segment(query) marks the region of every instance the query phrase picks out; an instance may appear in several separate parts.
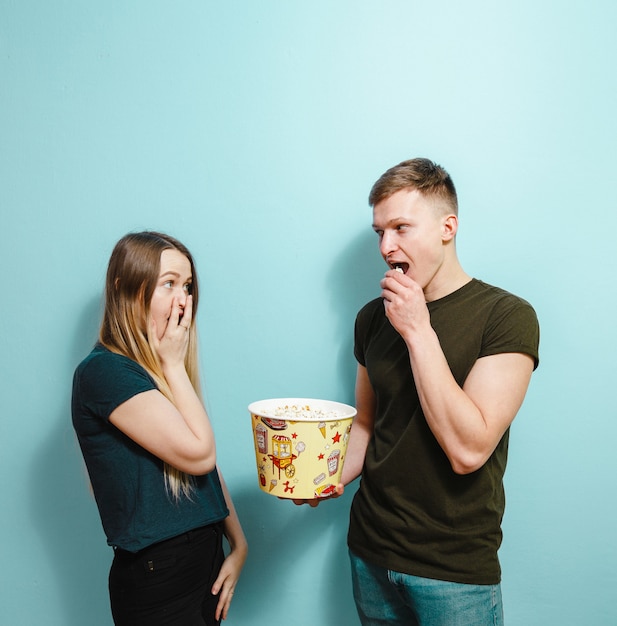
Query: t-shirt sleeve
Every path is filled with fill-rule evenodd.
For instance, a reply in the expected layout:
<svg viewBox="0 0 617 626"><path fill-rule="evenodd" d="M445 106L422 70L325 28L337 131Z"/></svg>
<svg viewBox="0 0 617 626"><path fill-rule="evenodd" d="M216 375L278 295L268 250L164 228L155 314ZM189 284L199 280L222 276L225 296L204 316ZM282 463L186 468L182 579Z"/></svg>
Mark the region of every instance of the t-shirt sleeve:
<svg viewBox="0 0 617 626"><path fill-rule="evenodd" d="M380 298L379 301L374 300L366 304L358 313L356 317L354 329L354 355L358 363L363 366L366 366L365 355L367 338L369 333L369 328L371 324L378 306L384 307Z"/></svg>
<svg viewBox="0 0 617 626"><path fill-rule="evenodd" d="M360 365L365 366L364 349L362 338L363 336L362 327L360 317L358 314L355 321L354 336L354 355L357 361Z"/></svg>
<svg viewBox="0 0 617 626"><path fill-rule="evenodd" d="M112 353L104 353L94 358L87 363L81 372L78 379L79 393L84 408L89 412L106 420L117 407L137 394L157 388L155 382L145 369L131 359Z"/></svg>
<svg viewBox="0 0 617 626"><path fill-rule="evenodd" d="M531 305L526 301L514 296L510 296L501 300L492 313L484 335L480 357L510 352L516 352L530 355L534 360L534 370L539 364L539 325L536 313Z"/></svg>

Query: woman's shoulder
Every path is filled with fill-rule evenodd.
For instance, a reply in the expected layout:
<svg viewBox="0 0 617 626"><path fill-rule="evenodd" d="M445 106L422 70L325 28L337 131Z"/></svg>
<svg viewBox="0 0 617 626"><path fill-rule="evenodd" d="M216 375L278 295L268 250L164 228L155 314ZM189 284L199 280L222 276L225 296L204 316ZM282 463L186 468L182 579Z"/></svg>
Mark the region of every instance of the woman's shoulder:
<svg viewBox="0 0 617 626"><path fill-rule="evenodd" d="M79 364L76 369L77 372L82 372L90 370L97 370L101 368L105 368L127 366L131 363L138 364L123 355L111 351L100 343L97 343L90 352Z"/></svg>
<svg viewBox="0 0 617 626"><path fill-rule="evenodd" d="M128 357L115 353L98 343L88 356L80 363L75 372L73 380L73 404L74 412L80 414L85 412L108 417L117 406L128 399L139 393L157 388L155 381L143 367Z"/></svg>
<svg viewBox="0 0 617 626"><path fill-rule="evenodd" d="M138 363L132 359L124 355L114 352L101 344L97 343L90 353L81 362L76 369L75 376L83 380L105 380L110 378L114 379L128 377L133 378L135 377L145 379L154 382L148 372Z"/></svg>

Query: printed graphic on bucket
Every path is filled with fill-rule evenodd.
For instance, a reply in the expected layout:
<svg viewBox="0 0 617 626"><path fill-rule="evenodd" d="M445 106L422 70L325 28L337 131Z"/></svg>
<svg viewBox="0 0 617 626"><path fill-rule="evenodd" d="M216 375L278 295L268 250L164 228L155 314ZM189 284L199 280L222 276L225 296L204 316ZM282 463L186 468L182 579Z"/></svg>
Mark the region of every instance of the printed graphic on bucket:
<svg viewBox="0 0 617 626"><path fill-rule="evenodd" d="M251 403L248 408L251 417L257 469L258 483L262 490L278 497L306 499L331 496L340 480L351 427L356 411L354 407L338 402L306 398L276 398Z"/></svg>

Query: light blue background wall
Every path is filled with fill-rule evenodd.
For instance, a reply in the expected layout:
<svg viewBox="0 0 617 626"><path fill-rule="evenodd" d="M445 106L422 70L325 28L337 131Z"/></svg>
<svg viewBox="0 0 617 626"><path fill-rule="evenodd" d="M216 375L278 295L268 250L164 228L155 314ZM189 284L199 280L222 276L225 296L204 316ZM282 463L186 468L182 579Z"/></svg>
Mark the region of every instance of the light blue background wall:
<svg viewBox="0 0 617 626"><path fill-rule="evenodd" d="M199 321L207 396L218 439L219 458L249 538L251 551L228 623L232 625L355 623L344 543L350 495L312 511L264 495L257 487L246 404L266 396L303 395L353 401L352 323L358 307L376 294L382 271L365 198L372 183L388 167L410 156L431 156L452 172L461 201L460 259L470 273L523 295L535 305L542 324L542 361L512 432L502 564L508 626L615 625L616 543L614 530L616 461L614 232L617 129L616 45L617 5L609 0L522 0L501 2L335 1L44 2L0 0L0 187L2 284L0 342L2 405L0 424L0 623L90 626L111 624L105 583L110 559L70 425L69 404L72 370L95 340L105 266L114 241L132 229L157 228L178 236L195 252L204 288Z"/></svg>

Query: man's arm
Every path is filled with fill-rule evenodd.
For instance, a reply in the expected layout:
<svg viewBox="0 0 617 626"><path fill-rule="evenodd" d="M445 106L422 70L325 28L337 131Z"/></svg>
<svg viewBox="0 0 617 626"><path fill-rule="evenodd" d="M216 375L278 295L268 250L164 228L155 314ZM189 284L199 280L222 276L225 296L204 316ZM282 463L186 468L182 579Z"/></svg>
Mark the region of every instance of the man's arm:
<svg viewBox="0 0 617 626"><path fill-rule="evenodd" d="M535 363L531 356L518 353L504 353L481 358L476 361L462 388L455 381L436 337L424 338L410 344L410 357L414 378L425 417L431 430L446 454L455 473L466 474L477 470L487 461L516 415L523 401Z"/></svg>
<svg viewBox="0 0 617 626"><path fill-rule="evenodd" d="M292 499L296 505L308 504L312 507L318 506L321 501L338 497L344 493L344 488L361 474L368 444L373 432L375 401L374 393L365 367L358 365L357 372L355 394L355 401L357 413L353 421L341 476L341 481L336 487L335 493L330 498Z"/></svg>
<svg viewBox="0 0 617 626"><path fill-rule="evenodd" d="M431 322L423 291L417 282L392 270L387 272L382 284L386 316L405 341L409 352L411 368L423 411L429 426L448 458L454 471L460 474L470 473L480 468L491 455L522 404L534 366L533 357L520 353L506 353L483 357L477 360L461 389L453 376Z"/></svg>
<svg viewBox="0 0 617 626"><path fill-rule="evenodd" d="M341 479L342 485L347 485L359 476L363 467L367 447L373 431L375 412L375 398L373 389L369 380L366 368L358 364L357 371L355 393L355 401L357 413L354 419L346 454Z"/></svg>

